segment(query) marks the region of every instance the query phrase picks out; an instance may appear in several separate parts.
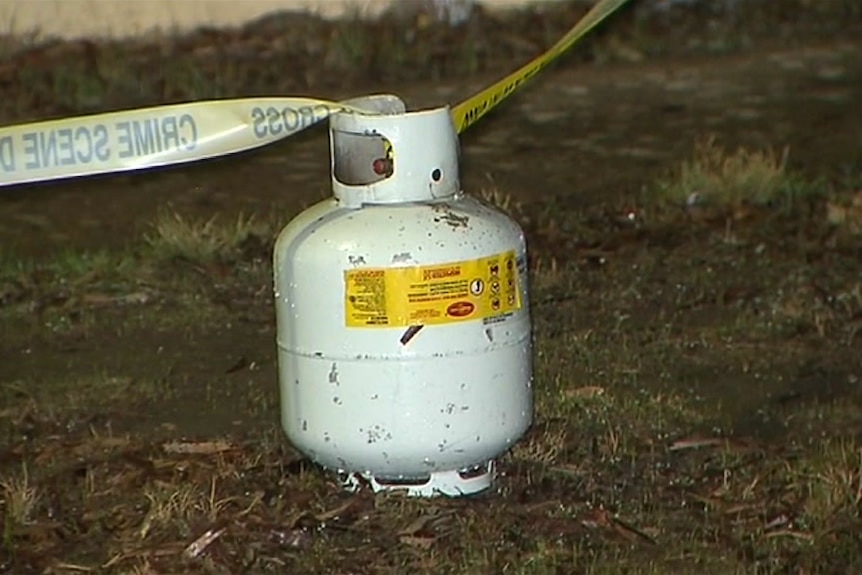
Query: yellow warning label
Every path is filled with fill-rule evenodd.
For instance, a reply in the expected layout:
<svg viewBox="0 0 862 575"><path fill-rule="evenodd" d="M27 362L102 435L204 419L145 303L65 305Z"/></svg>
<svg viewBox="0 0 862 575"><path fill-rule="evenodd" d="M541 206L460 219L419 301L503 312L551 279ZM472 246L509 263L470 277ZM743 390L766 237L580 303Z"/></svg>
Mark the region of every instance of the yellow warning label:
<svg viewBox="0 0 862 575"><path fill-rule="evenodd" d="M520 283L517 258L514 250L480 259L426 266L383 268L364 268L345 271L345 314L347 327L396 327L453 323L463 321L484 319L508 314L521 308Z"/></svg>

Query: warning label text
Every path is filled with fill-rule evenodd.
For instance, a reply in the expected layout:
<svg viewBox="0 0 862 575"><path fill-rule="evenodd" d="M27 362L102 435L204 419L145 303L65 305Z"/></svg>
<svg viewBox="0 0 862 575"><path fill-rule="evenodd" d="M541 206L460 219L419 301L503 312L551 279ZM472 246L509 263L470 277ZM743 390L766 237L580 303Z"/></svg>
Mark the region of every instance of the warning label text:
<svg viewBox="0 0 862 575"><path fill-rule="evenodd" d="M520 309L521 303L519 272L515 252L511 251L481 259L427 266L363 269L345 271L345 309L346 325L350 327L399 327L417 325L450 323L498 317Z"/></svg>

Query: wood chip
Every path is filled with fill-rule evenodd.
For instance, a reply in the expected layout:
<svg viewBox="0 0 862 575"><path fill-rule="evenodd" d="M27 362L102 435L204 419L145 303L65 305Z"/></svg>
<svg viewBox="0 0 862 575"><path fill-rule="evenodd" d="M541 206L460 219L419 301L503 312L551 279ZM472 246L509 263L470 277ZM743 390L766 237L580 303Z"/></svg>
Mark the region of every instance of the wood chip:
<svg viewBox="0 0 862 575"><path fill-rule="evenodd" d="M714 447L723 445L726 443L726 439L716 438L689 438L691 439L676 440L669 448L670 451L677 451L689 449L695 449L703 447Z"/></svg>
<svg viewBox="0 0 862 575"><path fill-rule="evenodd" d="M196 540L183 550L183 556L190 559L198 558L205 550L225 532L226 528L221 528L219 529L210 529L205 532Z"/></svg>

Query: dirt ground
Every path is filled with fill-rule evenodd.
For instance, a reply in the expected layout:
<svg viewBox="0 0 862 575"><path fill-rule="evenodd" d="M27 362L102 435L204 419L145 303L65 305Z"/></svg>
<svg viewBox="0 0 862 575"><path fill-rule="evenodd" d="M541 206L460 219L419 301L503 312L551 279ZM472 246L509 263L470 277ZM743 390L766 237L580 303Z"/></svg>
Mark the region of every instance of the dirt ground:
<svg viewBox="0 0 862 575"><path fill-rule="evenodd" d="M718 10L713 3L660 12L640 1L462 136L463 187L508 211L527 232L535 342L535 423L523 441L501 458L494 488L473 498L420 500L342 490L336 479L291 448L279 427L271 248L278 230L306 206L329 194L327 135L324 125L256 152L179 168L0 189L0 572L17 573L783 573L862 573L862 121L862 12L855 1L787 1ZM305 15L277 15L240 28L108 44L4 38L0 44L0 120L10 123L210 97L282 94L338 98L384 90L403 96L411 108L456 103L542 51L585 11L581 2L505 16L479 13L457 30L417 19L327 23Z"/></svg>

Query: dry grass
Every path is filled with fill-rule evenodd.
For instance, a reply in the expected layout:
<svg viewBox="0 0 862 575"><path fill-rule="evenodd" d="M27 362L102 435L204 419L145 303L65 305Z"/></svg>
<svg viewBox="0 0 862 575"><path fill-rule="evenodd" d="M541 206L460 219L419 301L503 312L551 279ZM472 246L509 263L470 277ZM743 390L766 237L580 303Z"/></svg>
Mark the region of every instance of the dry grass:
<svg viewBox="0 0 862 575"><path fill-rule="evenodd" d="M798 478L801 499L803 499L804 521L813 528L826 533L837 519L845 519L848 514L851 519L862 519L862 449L855 440L838 439L826 441L818 453L794 463L790 467L791 475Z"/></svg>
<svg viewBox="0 0 862 575"><path fill-rule="evenodd" d="M145 236L145 241L157 257L163 259L178 259L200 264L204 264L235 259L249 243L270 242L276 233L272 222L263 222L252 216L238 215L234 221L224 224L215 216L206 220L187 218L172 209L161 211L152 227L153 231Z"/></svg>
<svg viewBox="0 0 862 575"><path fill-rule="evenodd" d="M160 444L146 431L122 437L99 435L85 425L68 434L37 434L24 457L29 467L40 461L39 474L3 483L15 521L5 521L5 544L23 570L45 570L45 555L81 570L99 569L107 573L221 572L496 573L744 573L763 560L777 567L801 565L812 573L854 558L860 496L860 454L857 441L849 439L800 448L750 440L738 441L711 427L717 408L688 394L661 392L661 380L684 376L690 340L709 350L718 328L739 314L720 316L718 325L689 326L685 315L656 332L653 319L639 325L629 295L657 283L641 251L630 254L639 264L639 277L611 268L602 275L602 291L584 290L585 274L571 266L556 269L562 282L534 292L540 302L549 290L580 290L571 307L536 308L536 423L527 437L499 462L502 473L495 491L464 500L409 500L394 495L344 494L333 477L293 453L276 426L247 437L237 431L225 440L180 438ZM129 380L97 378L92 385L71 385L78 395L71 399L56 390L7 398L29 408L25 418L7 417L12 436L25 424L55 430L86 405L99 412L117 403L152 412L177 400L159 393L124 394ZM21 521L33 517L33 505L51 492L50 505L67 510L60 520L67 531ZM695 357L734 366L749 356L718 346ZM272 417L271 411L228 396L234 416ZM678 281L710 285L711 280L681 270ZM244 386L242 395L273 406L275 400ZM211 223L207 233L231 235L237 228ZM189 417L202 417L199 388L196 394ZM825 412L809 420L845 425ZM208 385L230 387L228 376L208 380ZM649 305L676 309L676 299ZM599 322L584 315L589 309L600 315ZM256 384L274 394L269 381ZM79 470L66 479L62 469ZM847 406L846 418L859 413ZM32 548L34 532L41 543ZM262 308L271 302L256 298Z"/></svg>
<svg viewBox="0 0 862 575"><path fill-rule="evenodd" d="M726 557L732 548L749 546L778 564L802 560L813 567L836 540L847 542L859 520L861 454L857 443L835 441L803 457L760 444L696 438L656 443L652 430L680 428L676 424L655 422L657 413L680 411L679 399L652 395L647 401L613 400L589 387L567 394L588 412L564 422L545 410L536 429L500 463L503 473L496 491L472 500L414 500L392 495L344 494L330 477L283 448L284 441L176 441L155 445L134 437L107 443L97 438L57 439L43 438L33 455L58 470L73 462L87 470L87 479L52 495L52 506L79 503L60 519L65 524L90 525L90 534L66 541L51 530L30 527L37 493L47 489L53 473L3 483L8 509L6 546L24 560L39 564L27 551L27 533L36 533L55 559L85 571L101 566L107 573L156 573L181 571L190 573L233 572L247 567L256 572L341 572L361 564L361 573L441 572L612 573L638 566L638 573L744 573L745 560ZM81 552L81 537L92 537L100 525L114 526L100 534L99 553L88 560ZM620 450L616 433L641 448ZM585 420L601 423L608 431L595 434Z"/></svg>
<svg viewBox="0 0 862 575"><path fill-rule="evenodd" d="M51 282L69 287L84 283L103 282L107 283L120 281L138 272L134 259L130 254L104 251L88 251L64 250L47 260L39 263L29 260L22 260L14 254L0 252L0 281L27 283L33 281L33 276L38 276L40 283Z"/></svg>
<svg viewBox="0 0 862 575"><path fill-rule="evenodd" d="M716 144L715 138L710 137L696 144L692 159L682 164L676 177L661 184L658 189L662 197L676 205L683 206L695 206L702 205L719 208L740 209L747 205L766 206L775 204L794 182L786 170L788 153L786 148L780 153L770 150L755 151L742 148L730 152Z"/></svg>
<svg viewBox="0 0 862 575"><path fill-rule="evenodd" d="M20 266L3 276L3 319L30 326L27 334L0 333L14 354L42 353L30 366L49 375L2 384L0 465L4 524L0 561L14 572L193 573L663 573L841 573L862 561L858 385L828 390L829 408L821 408L823 380L799 391L800 365L810 364L845 375L858 373L852 330L862 304L858 273L858 240L845 252L833 249L810 219L793 219L794 235L772 225L744 228L758 249L724 243L680 225L667 235L617 226L552 204L537 216L496 188L482 194L521 221L530 239L535 337L535 427L501 462L497 488L474 499L408 500L394 495L345 494L333 478L292 451L277 426L274 372L248 367L274 364L270 269L248 274L248 243L268 245L276 227L240 216L235 220L192 219L169 210L159 216L139 253L127 260L70 253L46 276L44 266ZM18 118L239 93L316 93L361 78L384 82L431 75L504 72L556 38L580 8L573 4L501 25L492 18L462 32L418 31L409 39L400 35L409 27L348 22L339 30L311 19L299 21L306 35L260 36L253 31L193 36L161 48L100 46L86 55L67 45L24 55L1 71L29 90L3 102L1 116ZM706 139L661 196L681 206L695 193L725 209L773 203L796 193L782 152L725 151ZM40 313L59 304L70 317L97 300L112 313L95 314L84 331L59 331ZM130 294L143 289L175 305L123 306L92 291L115 283ZM198 425L201 437L176 431L170 442L143 414ZM194 262L196 282L177 282L165 258ZM266 61L253 68L230 54L265 53ZM773 330L776 316L793 318L798 330ZM641 51L649 57L651 43L674 43L679 38L651 35ZM250 358L219 358L220 350L235 347ZM472 54L436 51L460 43L471 46ZM210 405L220 403L230 418L211 419ZM138 424L123 435L111 433L112 425ZM116 376L128 367L142 370L141 377ZM75 63L65 70L50 66L53 58ZM325 74L318 69L321 53L332 62ZM296 62L295 73L283 74L283 61ZM126 260L120 279L110 269ZM241 417L254 426L233 426ZM835 9L859 6L850 0Z"/></svg>
<svg viewBox="0 0 862 575"><path fill-rule="evenodd" d="M160 532L178 525L182 526L181 531L188 535L187 521L192 517L196 510L197 500L201 495L195 487L187 484L160 484L146 488L144 493L148 507L147 513L138 530L139 539L146 539L154 530Z"/></svg>
<svg viewBox="0 0 862 575"><path fill-rule="evenodd" d="M265 257L251 274L244 243L272 241L272 229L249 220L190 220L170 211L161 215L125 274L127 283L144 283L153 294L172 294L175 306L116 307L111 315L95 316L84 336L34 326L32 334L80 351L45 354L62 359L56 375L3 383L0 430L12 443L0 449L4 477L4 548L18 572L43 572L61 563L71 570L116 573L597 573L746 573L768 566L770 571L834 572L858 560L862 533L858 394L850 377L859 370L847 338L862 306L855 253L833 251L816 226L823 214L792 214L794 229L812 226L813 234L792 236L809 247L800 251L775 224L739 225L738 234L756 236L758 251L724 243L712 233L692 234L689 223L669 222L676 233L620 226L597 213L573 213L546 205L536 218L497 187L482 196L509 211L525 226L534 263L530 271L535 343L535 423L528 435L498 462L501 474L494 490L470 499L409 500L397 495L347 494L333 477L291 450L278 426L269 263ZM834 368L850 385L820 392L833 375L796 390L800 370L787 368L808 363ZM8 315L21 323L32 294L57 294L54 279L26 265L32 286ZM65 256L65 267L82 278L102 276L110 262ZM66 356L116 367L87 373L67 367ZM196 425L197 436L155 423L171 420ZM583 256L556 260L563 250L602 256L600 266ZM141 378L116 375L148 361ZM163 322L192 312L210 321ZM235 347L240 357L221 358L216 350ZM191 261L196 266L167 266L164 258ZM131 422L131 431L113 432L113 425ZM143 338L171 355L141 347ZM196 281L176 281L183 269ZM17 465L32 471L23 480Z"/></svg>
<svg viewBox="0 0 862 575"><path fill-rule="evenodd" d="M511 216L517 216L522 210L520 203L513 200L511 194L495 186L480 189L479 197L486 202L499 208Z"/></svg>
<svg viewBox="0 0 862 575"><path fill-rule="evenodd" d="M5 523L8 531L16 526L22 526L31 523L40 499L39 491L30 481L26 465L23 465L21 475L0 479L0 488L2 488Z"/></svg>

